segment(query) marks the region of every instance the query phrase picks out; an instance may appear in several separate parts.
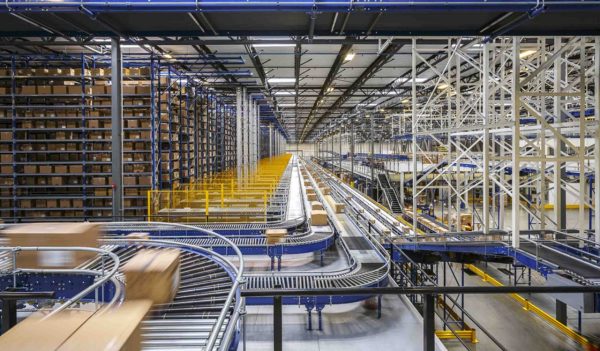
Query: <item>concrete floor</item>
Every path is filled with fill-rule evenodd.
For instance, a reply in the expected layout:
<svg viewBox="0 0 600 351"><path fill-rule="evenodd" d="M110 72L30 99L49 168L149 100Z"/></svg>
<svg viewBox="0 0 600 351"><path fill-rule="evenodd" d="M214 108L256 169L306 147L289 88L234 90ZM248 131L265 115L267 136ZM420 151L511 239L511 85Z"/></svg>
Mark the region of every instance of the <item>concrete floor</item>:
<svg viewBox="0 0 600 351"><path fill-rule="evenodd" d="M506 295L465 295L465 309L503 345L509 350L521 351L550 351L583 350L583 348L555 328L532 313L525 310L513 299ZM478 330L477 336L480 341L473 349L479 351L491 351L499 350L486 335ZM481 264L480 268L484 268L486 272L502 282L508 285L508 276L498 270L497 266L489 264L487 268ZM489 286L489 283L485 282L478 276L465 274L465 286ZM449 350L465 350L459 342L444 342ZM546 305L548 305L549 297L540 295L531 298L532 302L537 304L538 301L546 300ZM455 273L460 275L460 268L459 264L453 264ZM458 285L454 282L451 282L448 274L448 285ZM547 306L537 305L545 308Z"/></svg>
<svg viewBox="0 0 600 351"><path fill-rule="evenodd" d="M376 311L365 308L362 303L328 306L323 310L323 331L306 331L307 321L307 316L303 306L284 306L283 313L283 338L284 342L283 349L287 351L312 351L321 350L334 351L338 350L349 351L384 350L422 351L422 325L420 316L408 302L396 296L388 296L383 299L384 308L380 319L376 319ZM254 351L273 350L273 343L272 306L247 306L248 313L246 323L246 350ZM313 326L316 327L317 319L313 312ZM238 351L243 350L243 341L239 343ZM441 351L445 350L442 344L435 349Z"/></svg>

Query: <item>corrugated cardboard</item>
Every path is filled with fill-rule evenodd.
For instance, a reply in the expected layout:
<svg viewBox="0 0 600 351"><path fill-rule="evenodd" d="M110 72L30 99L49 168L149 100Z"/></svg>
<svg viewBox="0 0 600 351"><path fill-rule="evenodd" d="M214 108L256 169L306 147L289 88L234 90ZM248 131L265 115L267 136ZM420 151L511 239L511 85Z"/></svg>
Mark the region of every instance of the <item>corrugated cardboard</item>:
<svg viewBox="0 0 600 351"><path fill-rule="evenodd" d="M323 210L312 210L311 213L311 221L312 225L317 226L323 226L328 225L327 213Z"/></svg>
<svg viewBox="0 0 600 351"><path fill-rule="evenodd" d="M265 233L267 240L267 244L271 245L273 244L281 243L287 234L287 230L285 229L266 229Z"/></svg>
<svg viewBox="0 0 600 351"><path fill-rule="evenodd" d="M137 351L141 350L142 337L140 327L143 320L149 312L152 302L148 300L137 300L124 303L122 306L102 313L97 313L82 326L57 349L59 351L79 351L83 350L90 351Z"/></svg>
<svg viewBox="0 0 600 351"><path fill-rule="evenodd" d="M56 350L88 320L94 314L90 311L73 310L69 311L63 311L52 317L42 322L43 314L39 312L32 315L19 323L14 327L0 337L0 350L38 351L42 350L47 351Z"/></svg>
<svg viewBox="0 0 600 351"><path fill-rule="evenodd" d="M163 304L172 301L178 289L180 277L179 269L180 259L180 254L178 250L142 250L123 266L122 271L124 273L126 281L126 300L145 299L150 299L156 304Z"/></svg>
<svg viewBox="0 0 600 351"><path fill-rule="evenodd" d="M325 199L329 205L330 206L334 209L335 213L343 213L345 209L345 205L343 203L339 203L335 201L331 195L327 195L326 194Z"/></svg>
<svg viewBox="0 0 600 351"><path fill-rule="evenodd" d="M61 246L70 247L74 246L91 247L98 247L98 238L100 234L100 225L89 223L31 223L33 224L21 225L9 228L0 232L9 240L9 246L45 246L54 247ZM17 266L20 268L74 268L97 254L91 252L77 251L20 251L17 256Z"/></svg>
<svg viewBox="0 0 600 351"><path fill-rule="evenodd" d="M321 202L317 201L312 201L311 204L311 210L324 210L323 205Z"/></svg>

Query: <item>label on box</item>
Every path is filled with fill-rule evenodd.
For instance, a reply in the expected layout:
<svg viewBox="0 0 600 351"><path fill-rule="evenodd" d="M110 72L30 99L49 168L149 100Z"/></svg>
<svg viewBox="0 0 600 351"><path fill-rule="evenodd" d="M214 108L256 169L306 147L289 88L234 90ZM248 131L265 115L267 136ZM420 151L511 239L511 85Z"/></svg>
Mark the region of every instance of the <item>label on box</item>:
<svg viewBox="0 0 600 351"><path fill-rule="evenodd" d="M75 263L75 252L71 251L38 251L38 265L42 267L61 267L70 266Z"/></svg>

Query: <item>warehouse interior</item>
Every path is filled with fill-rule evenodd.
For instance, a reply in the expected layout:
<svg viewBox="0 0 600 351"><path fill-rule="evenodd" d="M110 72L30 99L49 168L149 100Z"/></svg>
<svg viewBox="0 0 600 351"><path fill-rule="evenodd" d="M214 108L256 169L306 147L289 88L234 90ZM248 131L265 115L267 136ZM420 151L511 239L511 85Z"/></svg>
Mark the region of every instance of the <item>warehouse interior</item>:
<svg viewBox="0 0 600 351"><path fill-rule="evenodd" d="M0 193L0 350L230 350L422 350L427 351L600 350L600 116L600 2L594 0L444 1L231 1L11 0L0 7Z"/></svg>

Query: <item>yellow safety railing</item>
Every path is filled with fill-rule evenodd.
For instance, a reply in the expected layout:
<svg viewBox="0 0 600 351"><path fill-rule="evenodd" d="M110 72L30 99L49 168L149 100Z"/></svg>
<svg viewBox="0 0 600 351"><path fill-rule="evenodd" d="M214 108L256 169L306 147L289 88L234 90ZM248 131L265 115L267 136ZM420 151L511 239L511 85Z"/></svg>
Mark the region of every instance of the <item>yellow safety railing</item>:
<svg viewBox="0 0 600 351"><path fill-rule="evenodd" d="M289 163L291 155L284 155L261 160L253 170L248 169L230 170L218 173L192 183L181 185L178 189L168 190L152 190L148 192L147 215L149 221L182 222L225 222L229 223L240 222L262 222L267 221L269 203L281 180L283 174Z"/></svg>

